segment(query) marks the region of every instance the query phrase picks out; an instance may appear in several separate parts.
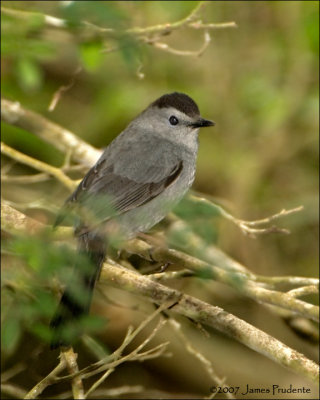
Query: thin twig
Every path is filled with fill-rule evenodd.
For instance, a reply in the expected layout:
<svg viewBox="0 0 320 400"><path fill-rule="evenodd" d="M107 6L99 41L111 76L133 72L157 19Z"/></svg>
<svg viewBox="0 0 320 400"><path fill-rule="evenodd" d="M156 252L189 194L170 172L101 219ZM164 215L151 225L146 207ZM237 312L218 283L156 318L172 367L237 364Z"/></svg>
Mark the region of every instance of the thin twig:
<svg viewBox="0 0 320 400"><path fill-rule="evenodd" d="M54 94L50 103L48 107L48 111L53 112L61 98L62 94L72 88L75 82L76 76L77 75L82 71L82 66L78 66L71 76L71 78L68 84L59 87L59 88Z"/></svg>
<svg viewBox="0 0 320 400"><path fill-rule="evenodd" d="M200 20L189 24L187 25L190 27L196 29L214 29L212 30L219 29L232 28L236 28L238 27L236 23L234 21L230 22L218 23L204 23Z"/></svg>
<svg viewBox="0 0 320 400"><path fill-rule="evenodd" d="M22 163L40 171L42 171L53 176L71 191L75 190L76 183L63 173L60 168L54 167L48 164L33 158L22 153L1 142L1 153L2 153Z"/></svg>
<svg viewBox="0 0 320 400"><path fill-rule="evenodd" d="M156 327L148 337L137 347L130 353L130 359L128 360L133 360L135 356L137 356L139 360L140 359L146 360L148 354L146 353L139 353L152 339L155 335L162 327L166 322L165 320L160 320L157 326ZM109 375L113 372L115 368L111 368L107 370L105 374L95 382L87 392L85 397L87 398L89 394L91 394L96 388L102 384ZM152 352L152 358L154 358L156 351L157 353L158 348L155 347L150 350L148 350ZM161 343L161 348L165 346L167 344ZM131 342L133 337L134 336L131 336L130 341Z"/></svg>
<svg viewBox="0 0 320 400"><path fill-rule="evenodd" d="M206 24L200 20L196 21L202 9L208 2L204 1L200 1L188 15L180 20L171 23L159 24L154 26L144 27L135 27L117 31L113 29L99 26L87 21L82 21L82 28L88 28L88 31L103 36L114 37L117 35L123 35L125 34L134 36L160 34L165 35L170 33L185 26L188 26L195 29L217 29L234 28L238 26L233 22L214 23ZM43 13L32 11L24 11L5 7L1 7L1 12L5 15L11 16L11 17L23 20L27 20L36 16L42 19L47 26L54 28L63 29L68 28L68 23L66 20L48 15Z"/></svg>
<svg viewBox="0 0 320 400"><path fill-rule="evenodd" d="M319 287L315 285L311 285L309 286L305 286L298 288L293 289L287 292L288 295L295 297L300 297L312 294L318 294L319 292Z"/></svg>
<svg viewBox="0 0 320 400"><path fill-rule="evenodd" d="M145 296L150 300L160 304L167 303L169 297L171 303L178 302L172 309L195 320L218 329L251 348L267 356L282 365L312 379L316 379L317 370L312 362L293 350L287 348L275 339L258 330L250 325L218 308L204 303L196 299L159 284L146 277L109 263L106 268L104 267L101 276L101 282L106 281L119 287ZM127 250L140 254L144 253L150 257L150 253L155 260L164 260L176 263L199 272L205 267L205 272L211 271L212 266L185 254L169 249L154 249L146 243L137 239L126 243ZM282 295L280 304L286 308L287 304L281 304L283 297L286 302L291 301L289 308L297 312L296 304L303 305L304 309L303 316L308 315L315 306L299 301L284 293L268 291L263 293L258 293L261 288L250 285L246 284L247 274L243 274L242 281L239 273L236 281L243 283L244 288L248 287L249 291L244 290L243 293L254 297L259 301L268 301L279 306L279 297L275 297L276 300L266 299L266 294L271 297ZM227 280L227 276L220 275L225 282L230 284L235 277L235 270ZM11 224L15 225L17 215L22 214L15 211L11 215L12 220ZM118 361L109 363L102 369L115 367ZM2 206L5 210L4 215L8 220L8 207ZM21 222L22 228L26 228L26 220ZM55 380L70 379L70 375L68 378L55 378ZM220 269L216 269L216 277L218 277ZM130 339L137 333L129 334ZM237 289L243 286L238 284ZM94 369L94 375L98 364ZM123 362L129 359L125 358Z"/></svg>
<svg viewBox="0 0 320 400"><path fill-rule="evenodd" d="M152 280L158 281L162 281L174 279L179 279L188 277L192 277L196 275L195 271L194 271L187 269L181 269L183 270L175 271L171 271L165 272L155 273L148 275Z"/></svg>
<svg viewBox="0 0 320 400"><path fill-rule="evenodd" d="M177 21L146 27L135 27L123 30L101 27L87 21L81 21L80 40L87 41L93 40L97 38L108 39L120 39L126 36L130 36L139 41L151 44L157 48L179 56L200 56L208 46L210 41L210 36L207 30L234 28L238 26L234 22L212 23L203 23L201 19L198 19L201 11L208 2L204 1L200 1L191 11L187 16ZM205 30L204 45L197 51L193 51L181 50L172 48L165 43L159 41L160 37L167 35L184 27L199 30ZM3 14L20 19L25 20L37 16L42 19L44 23L50 27L64 29L68 27L67 21L41 13L10 9L2 7ZM53 98L49 108L50 112L54 108L60 96L61 92L68 89L69 85L65 88L61 87ZM108 43L108 48L104 49L104 53L118 50L123 46L117 45L111 47Z"/></svg>
<svg viewBox="0 0 320 400"><path fill-rule="evenodd" d="M86 393L85 398L89 398L88 397L92 392L96 390L96 388L100 386L107 378L109 376L114 372L115 368L110 368L92 385Z"/></svg>
<svg viewBox="0 0 320 400"><path fill-rule="evenodd" d="M10 398L17 399L21 399L25 398L26 394L26 390L15 384L6 383L2 383L1 386L1 392L10 396Z"/></svg>
<svg viewBox="0 0 320 400"><path fill-rule="evenodd" d="M62 350L61 353L61 357L65 358L67 368L70 374L76 374L80 371L79 370L77 362L77 355L78 354L74 353L72 346L66 350ZM75 376L71 381L72 391L74 400L75 399L85 399L84 391L81 376Z"/></svg>
<svg viewBox="0 0 320 400"><path fill-rule="evenodd" d="M1 382L5 382L12 378L16 375L23 371L27 368L25 364L23 363L18 363L14 365L14 366L7 370L1 373Z"/></svg>
<svg viewBox="0 0 320 400"><path fill-rule="evenodd" d="M213 368L211 361L198 351L191 343L183 332L181 328L181 324L173 318L169 318L169 323L173 328L175 332L179 337L179 338L184 344L187 351L197 359L198 359L200 363L204 368L204 369L214 384L220 385L222 387L227 386L225 383L225 378L220 378L216 373ZM230 392L226 392L226 397L230 399L234 398Z"/></svg>
<svg viewBox="0 0 320 400"><path fill-rule="evenodd" d="M64 376L56 378L59 381L63 381L82 376L81 379L87 379L97 374L116 367L122 363L136 360L143 361L146 359L155 358L163 354L168 342L163 343L151 349L144 352L139 352L143 347L139 346L125 356L122 356L122 352L144 327L162 311L172 305L172 301L167 299L162 305L142 322L134 331L132 327L128 327L128 331L121 345L110 355L95 363L88 366L77 372ZM162 323L157 325L152 336L164 325ZM150 341L146 339L143 343L144 346Z"/></svg>
<svg viewBox="0 0 320 400"><path fill-rule="evenodd" d="M65 357L60 357L60 360L58 365L43 379L34 386L27 394L24 398L25 399L36 399L44 390L44 389L57 381L57 377L59 373L65 369L67 365Z"/></svg>
<svg viewBox="0 0 320 400"><path fill-rule="evenodd" d="M175 49L171 47L167 44L162 42L152 40L147 42L152 45L156 48L167 52L175 55L184 56L193 56L198 57L202 55L209 45L211 40L210 34L206 31L205 30L204 36L204 40L202 46L197 50L193 51L187 50L183 50Z"/></svg>
<svg viewBox="0 0 320 400"><path fill-rule="evenodd" d="M292 209L286 210L287 209L282 209L280 212L273 215L259 220L252 221L248 221L238 220L247 225L252 226L260 225L269 223L274 220L278 219L284 216L288 216L288 215L302 211L304 207L302 205Z"/></svg>
<svg viewBox="0 0 320 400"><path fill-rule="evenodd" d="M281 228L274 226L263 228L251 228L260 225L264 225L270 223L270 222L291 214L299 212L303 209L303 206L299 206L289 210L283 209L278 213L262 219L252 221L248 221L236 218L225 210L219 205L212 203L208 199L201 197L190 195L187 200L197 205L204 204L206 207L211 208L214 213L218 211L220 215L231 221L240 228L243 233L255 239L257 235L260 235L274 233L279 233L288 234L291 232L287 229Z"/></svg>
<svg viewBox="0 0 320 400"><path fill-rule="evenodd" d="M91 146L66 129L50 121L39 114L22 107L19 102L13 102L6 99L1 99L1 119L5 122L11 125L16 126L38 136L58 149L65 153L70 149L72 150L72 158L76 161L83 165L87 165L92 166L100 156L102 152L99 150Z"/></svg>
<svg viewBox="0 0 320 400"><path fill-rule="evenodd" d="M266 283L269 287L273 288L279 285L300 286L306 286L315 285L313 286L319 287L319 279L315 278L304 277L294 276L276 276L272 277L260 275L254 275L256 276L252 279L257 282Z"/></svg>
<svg viewBox="0 0 320 400"><path fill-rule="evenodd" d="M50 179L50 175L47 173L36 173L38 174L28 175L20 175L16 176L12 175L1 174L1 180L2 182L6 182L18 184L26 184L42 182L46 181Z"/></svg>
<svg viewBox="0 0 320 400"><path fill-rule="evenodd" d="M162 285L136 273L111 264L105 264L101 274L101 281L106 282L118 288L124 288L128 291L144 296L150 301L161 304L169 298L173 300L176 299L176 304L170 310L184 315L196 321L219 330L227 335L269 358L281 365L306 377L314 382L318 382L319 374L317 365L303 355L290 348L273 337L218 307L210 305L198 299Z"/></svg>
<svg viewBox="0 0 320 400"><path fill-rule="evenodd" d="M126 30L127 33L137 35L153 34L157 34L161 33L161 34L165 35L186 25L192 22L197 19L200 11L206 4L206 1L200 1L192 11L184 18L178 21L171 23L161 24L153 26L143 28L139 27L129 28L131 29Z"/></svg>
<svg viewBox="0 0 320 400"><path fill-rule="evenodd" d="M187 254L174 249L169 249L165 247L154 247L138 239L134 239L125 243L125 249L130 252L138 254L147 258L151 256L153 260L164 263L169 262L192 270L196 272L198 276L202 276L208 279L213 279L226 284L232 287L238 291L260 302L264 302L268 304L273 304L295 312L301 315L306 316L318 322L319 314L319 307L294 298L284 293L260 287L249 278L255 275L234 271L228 271L216 265L212 265Z"/></svg>
<svg viewBox="0 0 320 400"><path fill-rule="evenodd" d="M124 248L131 253L138 254L146 258L152 257L155 261L163 263L168 262L174 263L184 268L194 271L197 276L202 276L208 279L214 279L230 286L257 301L275 305L318 321L318 307L297 299L287 294L261 287L256 283L265 281L278 282L294 283L309 282L314 285L318 284L317 280L313 278L303 278L297 277L296 282L294 277L278 277L266 279L266 277L256 276L252 273L240 272L236 270L229 269L224 269L224 264L220 265L218 260L218 266L213 265L184 253L174 249L169 249L165 247L159 247L155 248L151 245L139 239L134 239L124 243ZM6 204L2 204L1 210L4 229L13 232L16 230L23 232L28 227L37 231L44 228L42 225L18 212ZM72 228L64 228L58 228L54 235L55 238L72 236ZM224 255L223 263L228 262L228 257ZM219 258L221 261L221 255L219 252Z"/></svg>

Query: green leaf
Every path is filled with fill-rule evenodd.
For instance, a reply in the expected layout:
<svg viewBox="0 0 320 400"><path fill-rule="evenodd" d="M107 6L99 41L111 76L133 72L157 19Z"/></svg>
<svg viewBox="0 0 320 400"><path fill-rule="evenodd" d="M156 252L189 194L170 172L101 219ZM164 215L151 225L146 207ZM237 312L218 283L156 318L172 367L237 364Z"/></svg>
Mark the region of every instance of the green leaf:
<svg viewBox="0 0 320 400"><path fill-rule="evenodd" d="M74 28L81 27L83 21L87 21L93 24L106 28L111 27L115 28L126 25L127 16L124 10L119 7L115 2L97 1L73 1L65 5L61 1L61 9L63 17L67 20L69 26Z"/></svg>
<svg viewBox="0 0 320 400"><path fill-rule="evenodd" d="M37 323L33 323L29 328L30 332L31 332L45 342L49 343L51 339L52 335L52 334L51 330L49 326L39 322Z"/></svg>
<svg viewBox="0 0 320 400"><path fill-rule="evenodd" d="M212 203L201 202L201 201L196 202L192 199L191 199L186 196L182 199L174 209L174 213L180 217L184 219L190 219L190 217L213 217L220 216L221 214L219 207Z"/></svg>
<svg viewBox="0 0 320 400"><path fill-rule="evenodd" d="M305 7L303 9L302 25L305 31L306 37L311 50L318 55L319 53L319 2L313 2L310 5L309 1L307 6L301 5Z"/></svg>
<svg viewBox="0 0 320 400"><path fill-rule="evenodd" d="M102 42L98 41L100 42L92 42L82 43L79 48L80 54L81 59L84 66L88 71L93 72L97 70L100 66L102 63L104 56L105 55L101 52L103 47Z"/></svg>
<svg viewBox="0 0 320 400"><path fill-rule="evenodd" d="M20 58L17 63L16 70L17 77L19 82L21 86L24 90L30 90L34 91L38 89L42 86L43 80L43 76L42 72L37 63L29 58Z"/></svg>
<svg viewBox="0 0 320 400"><path fill-rule="evenodd" d="M16 348L18 344L19 340L21 336L21 328L20 321L16 318L10 318L6 320L2 323L1 338L2 350L8 354L12 354Z"/></svg>
<svg viewBox="0 0 320 400"><path fill-rule="evenodd" d="M141 50L139 44L136 40L136 39L130 36L126 35L125 35L119 38L119 46L120 52L124 60L128 67L129 67L133 70L136 70L137 66L137 62L141 57Z"/></svg>

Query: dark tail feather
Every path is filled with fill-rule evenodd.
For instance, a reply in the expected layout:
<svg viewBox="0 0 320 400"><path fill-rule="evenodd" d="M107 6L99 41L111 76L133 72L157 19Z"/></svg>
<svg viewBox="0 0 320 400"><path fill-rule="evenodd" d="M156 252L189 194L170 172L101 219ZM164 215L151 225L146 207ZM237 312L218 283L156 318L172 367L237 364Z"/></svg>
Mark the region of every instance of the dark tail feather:
<svg viewBox="0 0 320 400"><path fill-rule="evenodd" d="M83 265L78 265L86 259L83 257L79 257L79 260L76 260L73 273L74 279L73 285L67 286L62 296L57 310L50 324L52 331L51 350L61 346L67 346L71 345L71 337L77 338L81 332L78 325L80 318L88 314L90 307L95 284L100 275L100 271L106 255L106 241L104 237L95 232L86 232L78 237L78 248L80 254L84 254L89 258L90 262L89 268L83 268Z"/></svg>

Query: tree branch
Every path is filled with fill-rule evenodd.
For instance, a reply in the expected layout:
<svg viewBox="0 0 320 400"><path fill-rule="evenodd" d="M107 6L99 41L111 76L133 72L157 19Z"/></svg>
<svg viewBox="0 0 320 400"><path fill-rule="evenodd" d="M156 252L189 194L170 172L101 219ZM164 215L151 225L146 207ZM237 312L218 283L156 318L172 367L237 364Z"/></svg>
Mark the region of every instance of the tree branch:
<svg viewBox="0 0 320 400"><path fill-rule="evenodd" d="M101 275L101 282L106 282L127 291L142 295L157 304L162 304L169 301L178 303L172 308L177 312L199 322L213 327L239 341L254 350L268 357L293 371L298 372L312 380L316 381L318 371L316 365L301 354L289 348L280 342L258 329L217 307L212 306L197 299L162 285L146 277L109 262L104 265ZM213 266L191 256L172 249L154 248L149 244L138 239L126 242L125 250L160 261L169 261L195 271L199 274L205 271L207 276L228 284L261 302L261 300L286 307L311 318L317 317L313 311L316 307L300 301L289 295L264 289L253 285L248 274L234 271L225 271L221 268ZM5 205L1 205L5 221L11 215L11 223L7 223L6 227L12 228L17 218L19 232L28 229L31 218L21 217L21 213ZM234 285L232 281L239 281L241 285ZM71 229L67 228L70 234ZM276 300L272 300L274 295Z"/></svg>
<svg viewBox="0 0 320 400"><path fill-rule="evenodd" d="M53 232L51 227L49 227L38 221L34 219L29 217L15 209L9 205L4 201L2 201L1 206L1 229L13 235L17 235L18 234L22 235L28 233L29 235L38 234L44 231L51 231L51 236L53 240L60 240L73 237L73 228L65 227L57 227Z"/></svg>
<svg viewBox="0 0 320 400"><path fill-rule="evenodd" d="M134 254L138 254L144 258L153 260L164 264L168 262L179 266L185 268L195 271L197 275L206 279L212 279L226 284L232 287L239 292L257 301L275 305L287 309L319 322L319 307L294 298L288 294L260 287L250 277L255 275L235 271L225 270L223 267L210 264L177 250L164 247L154 247L149 244L138 239L134 239L124 243L124 249ZM228 258L225 254L226 260Z"/></svg>
<svg viewBox="0 0 320 400"><path fill-rule="evenodd" d="M174 249L165 247L159 245L156 247L144 241L137 239L133 239L122 244L123 248L128 252L139 255L145 258L154 260L164 264L168 262L179 265L181 267L195 272L196 276L202 277L206 279L213 279L232 287L239 292L257 301L278 306L317 321L319 317L319 307L297 299L289 293L285 293L261 287L259 280L263 281L263 277L258 277L251 272L245 272L240 270L224 268L228 263L232 266L234 261L220 250L218 253L217 265L208 263L190 255ZM17 219L18 231L23 232L29 225L34 226L34 220L25 216L4 203L1 208L2 220L5 222L4 229L12 232L16 232L14 220ZM73 229L65 227L59 227L53 234L56 239L60 237L70 237ZM46 228L41 224L37 223L36 230ZM319 286L319 281L313 278L313 286ZM297 277L296 283L309 278L301 278ZM224 264L220 265L221 255L223 255ZM159 279L158 273L154 279ZM283 282L286 277L282 277ZM291 278L296 277L289 277L289 283ZM212 259L213 253L211 252Z"/></svg>
<svg viewBox="0 0 320 400"><path fill-rule="evenodd" d="M105 282L114 286L133 293L138 294L159 305L169 300L178 303L169 309L189 318L218 330L239 342L265 356L296 373L300 373L311 381L318 382L319 374L318 368L315 363L271 336L218 307L210 305L193 297L162 285L146 277L117 265L109 263L105 263L102 270L101 277L101 282Z"/></svg>
<svg viewBox="0 0 320 400"><path fill-rule="evenodd" d="M21 106L19 102L15 102L5 99L1 99L1 119L8 124L21 128L39 137L45 141L51 144L56 148L65 153L71 150L72 158L78 162L90 166L94 164L102 153L101 151L96 149L80 139L75 135L61 126L50 121L37 113L26 109Z"/></svg>
<svg viewBox="0 0 320 400"><path fill-rule="evenodd" d="M55 167L26 155L16 150L1 142L1 153L12 158L17 161L24 164L53 176L71 191L73 191L78 183L72 180L66 175L63 172L60 168Z"/></svg>
<svg viewBox="0 0 320 400"><path fill-rule="evenodd" d="M175 22L155 25L156 26L142 27L137 27L121 30L116 30L112 28L101 27L86 21L82 21L83 28L89 30L87 31L103 37L113 37L117 35L122 35L126 34L134 36L159 34L164 35L170 34L172 32L185 26L188 26L195 29L215 29L236 28L237 26L235 22L214 23L208 24L203 24L201 20L194 22L199 16L201 9L208 3L205 1L200 1L190 13L185 17ZM31 11L18 10L5 7L1 7L1 12L5 15L22 20L28 20L36 16L42 20L48 27L60 29L64 29L68 28L68 21L42 13Z"/></svg>
<svg viewBox="0 0 320 400"><path fill-rule="evenodd" d="M61 352L60 357L64 357L66 364L66 366L70 374L76 374L80 371L79 370L77 362L77 354L75 353L74 352L72 347L69 348ZM71 383L73 396L74 399L84 399L84 392L82 380L80 376L76 376L76 377L72 379Z"/></svg>
<svg viewBox="0 0 320 400"><path fill-rule="evenodd" d="M197 359L198 359L200 363L212 381L214 385L218 385L223 388L229 386L225 382L225 378L220 378L216 373L213 368L211 361L198 351L188 339L181 328L181 324L176 320L171 317L168 322L172 327L179 338L184 344L187 351ZM226 398L232 399L235 397L227 391L225 394Z"/></svg>
<svg viewBox="0 0 320 400"><path fill-rule="evenodd" d="M208 31L216 29L237 28L236 22L210 23L203 23L201 19L198 19L201 11L208 2L206 1L200 1L190 13L185 17L177 21L146 27L135 27L127 29L117 29L101 27L86 21L81 21L80 40L86 41L93 40L97 38L108 39L119 39L126 36L130 36L143 43L151 44L157 48L179 56L198 56L202 54L208 46L211 39ZM168 35L184 27L199 30L205 30L204 43L198 51L192 51L173 49L165 43L159 42L160 37ZM35 17L40 18L44 24L52 28L60 29L64 29L68 28L68 21L44 14L35 12L17 10L4 7L1 10L3 14L25 21ZM117 51L120 48L118 45L110 48ZM110 47L109 47L103 51L109 53Z"/></svg>
<svg viewBox="0 0 320 400"><path fill-rule="evenodd" d="M59 373L63 371L66 367L67 363L65 357L60 357L60 361L58 365L49 374L30 390L24 398L25 399L36 399L45 389L47 387L51 385L56 382L57 377Z"/></svg>
<svg viewBox="0 0 320 400"><path fill-rule="evenodd" d="M291 232L287 229L285 229L274 226L263 228L251 228L257 226L264 225L288 215L299 212L303 209L303 206L299 206L289 210L283 209L280 212L268 217L262 219L250 221L243 220L235 217L229 213L220 206L216 204L211 202L207 199L203 197L191 195L188 197L188 201L195 206L199 206L203 205L214 213L218 212L222 216L227 219L231 221L240 228L243 233L251 237L255 238L259 235L273 233L283 233L287 234Z"/></svg>
<svg viewBox="0 0 320 400"><path fill-rule="evenodd" d="M204 38L202 46L197 50L193 51L189 50L185 50L175 49L171 47L167 44L154 39L147 38L146 37L145 42L153 46L158 49L162 50L175 55L182 56L194 56L198 57L202 55L205 51L209 45L211 41L211 37L207 31L205 31L204 36Z"/></svg>

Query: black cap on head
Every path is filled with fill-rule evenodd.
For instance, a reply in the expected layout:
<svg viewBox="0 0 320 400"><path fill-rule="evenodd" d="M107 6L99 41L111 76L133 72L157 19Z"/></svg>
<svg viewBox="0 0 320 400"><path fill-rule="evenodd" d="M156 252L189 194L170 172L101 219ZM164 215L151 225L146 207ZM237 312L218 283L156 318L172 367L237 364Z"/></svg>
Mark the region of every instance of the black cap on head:
<svg viewBox="0 0 320 400"><path fill-rule="evenodd" d="M163 95L158 99L151 104L155 107L164 108L173 107L191 117L199 116L200 112L198 107L196 103L187 95L182 93L176 92L171 93Z"/></svg>

